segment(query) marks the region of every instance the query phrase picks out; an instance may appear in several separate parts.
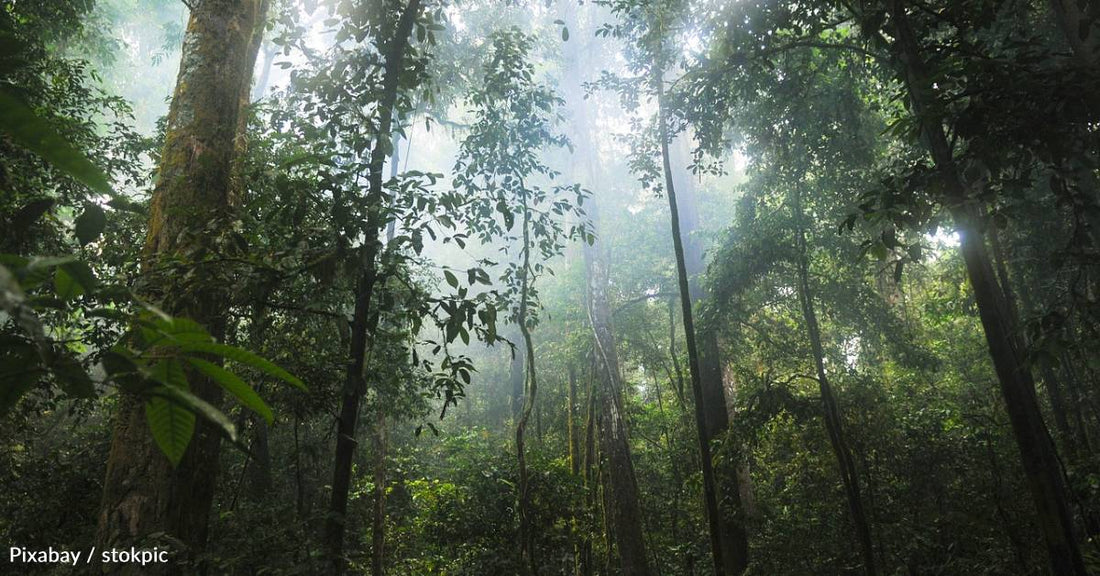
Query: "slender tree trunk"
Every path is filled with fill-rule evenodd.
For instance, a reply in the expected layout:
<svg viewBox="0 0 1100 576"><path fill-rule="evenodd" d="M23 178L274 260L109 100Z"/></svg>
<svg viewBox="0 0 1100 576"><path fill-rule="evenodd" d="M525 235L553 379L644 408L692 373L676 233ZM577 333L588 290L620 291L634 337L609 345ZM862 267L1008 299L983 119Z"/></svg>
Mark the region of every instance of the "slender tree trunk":
<svg viewBox="0 0 1100 576"><path fill-rule="evenodd" d="M593 576L593 557L592 534L594 530L591 520L595 514L595 496L597 488L593 474L595 459L595 430L596 426L595 393L595 385L596 375L594 370L589 373L586 406L583 471L587 519L584 525L584 540L582 546L579 572L581 576Z"/></svg>
<svg viewBox="0 0 1100 576"><path fill-rule="evenodd" d="M274 59L278 52L277 47L273 44L269 43L267 47L264 51L264 58L260 76L257 80L251 92L251 100L254 102L263 98L267 91L270 80L270 75Z"/></svg>
<svg viewBox="0 0 1100 576"><path fill-rule="evenodd" d="M606 262L599 252L599 241L584 246L588 316L593 330L598 377L601 424L599 431L601 453L606 462L608 515L619 556L619 566L623 576L647 576L651 574L643 532L643 520L626 426L623 416L620 369L607 296L608 271ZM588 209L588 217L595 227L598 222L598 212L593 202Z"/></svg>
<svg viewBox="0 0 1100 576"><path fill-rule="evenodd" d="M921 121L922 135L942 180L953 215L960 232L961 250L978 306L982 324L1020 453L1036 512L1036 518L1048 550L1053 571L1058 575L1084 576L1086 572L1075 534L1068 503L1067 492L1057 455L1041 413L1031 372L1023 360L1021 345L1013 333L1007 306L997 284L992 265L980 232L980 219L967 194L968 190L956 164L941 121L930 109L931 85L902 0L889 0L888 5L894 29L895 45L898 50L914 112Z"/></svg>
<svg viewBox="0 0 1100 576"><path fill-rule="evenodd" d="M808 252L805 235L804 217L801 201L800 183L794 182L793 203L798 259L799 294L805 323L809 338L824 411L824 419L828 436L838 462L844 489L867 576L874 576L877 572L870 526L863 504L857 470L843 431L841 414L824 365L824 352L809 277Z"/></svg>
<svg viewBox="0 0 1100 576"><path fill-rule="evenodd" d="M525 346L517 346L513 351L510 364L509 381L512 387L509 406L513 420L518 419L522 410L524 398L524 391L526 375L526 357ZM522 333L517 330L517 334L522 340Z"/></svg>
<svg viewBox="0 0 1100 576"><path fill-rule="evenodd" d="M531 523L530 490L525 449L525 432L535 405L538 387L534 359L533 340L527 323L530 285L532 269L530 259L532 247L530 233L531 212L528 205L526 193L522 197L522 222L523 260L520 272L520 301L517 320L524 344L526 374L523 407L515 429L519 478L520 551L521 561L532 576L538 573L538 568L535 551L535 539Z"/></svg>
<svg viewBox="0 0 1100 576"><path fill-rule="evenodd" d="M739 463L728 458L718 458L714 466L719 503L722 555L727 576L736 576L744 572L748 565L748 546L737 471ZM698 305L707 297L702 277L705 272L704 252L701 240L696 236L699 226L699 218L695 187L688 177L675 178L684 173L683 148L686 141L682 138L677 141L677 155L670 149L670 162L675 155L677 168L672 177L680 207L680 224L685 250L685 262L692 305ZM701 347L699 351L700 380L703 394L707 441L711 445L725 437L730 424L718 337L713 327L701 327L698 336Z"/></svg>
<svg viewBox="0 0 1100 576"><path fill-rule="evenodd" d="M226 305L224 287L205 282L201 274L164 276L156 261L178 259L187 263L195 254L215 249L206 230L219 221L228 229L236 205L231 184L236 148L235 140L242 113L240 95L250 83L255 54L251 54L262 4L259 0L207 0L192 10L184 39L180 70L168 118L167 130L153 197L144 255L148 263L142 272L146 280L145 295L168 313L196 320L218 339L224 334ZM147 536L162 532L191 551L202 549L216 481L220 436L213 426L198 418L192 441L178 467L174 468L155 446L146 423L142 398L126 393L120 393L96 536L97 548L140 546ZM221 387L193 372L188 378L193 393L216 406L221 398ZM104 568L120 574L170 572L176 564L149 566L115 564Z"/></svg>
<svg viewBox="0 0 1100 576"><path fill-rule="evenodd" d="M664 178L671 216L672 233L685 335L689 364L692 393L694 398L696 427L699 442L704 494L704 508L708 524L715 576L724 576L727 564L723 556L723 546L720 514L711 452L706 423L705 402L701 381L700 366L685 259L675 187L672 176L667 125L664 117L663 76L658 72L655 82L658 93L658 123Z"/></svg>
<svg viewBox="0 0 1100 576"><path fill-rule="evenodd" d="M355 302L351 327L349 360L342 397L342 404L337 426L337 439L330 511L325 528L325 540L334 574L342 574L346 568L346 559L343 552L348 498L354 454L357 443L355 437L361 400L365 390L365 365L367 342L373 324L377 324L378 313L372 314L370 307L372 294L379 275L378 264L383 217L382 210L386 200L382 179L398 94L400 77L404 71L404 60L412 28L421 11L421 0L409 0L396 24L394 32L385 48L382 92L379 103L379 127L369 163L369 177L367 233L361 252L360 268L355 290Z"/></svg>
<svg viewBox="0 0 1100 576"><path fill-rule="evenodd" d="M1063 388L1049 358L1041 358L1038 363L1043 382L1054 418L1055 425L1066 453L1075 460L1077 456L1077 451L1074 432L1069 422ZM1005 302L1007 306L1013 331L1024 345L1027 346L1027 339L1020 326L1020 316L1017 305L1017 294L1013 287L999 231L995 228L990 228L987 232L992 250L993 260ZM1025 283L1020 282L1020 300L1025 310L1030 312L1033 308L1029 292Z"/></svg>

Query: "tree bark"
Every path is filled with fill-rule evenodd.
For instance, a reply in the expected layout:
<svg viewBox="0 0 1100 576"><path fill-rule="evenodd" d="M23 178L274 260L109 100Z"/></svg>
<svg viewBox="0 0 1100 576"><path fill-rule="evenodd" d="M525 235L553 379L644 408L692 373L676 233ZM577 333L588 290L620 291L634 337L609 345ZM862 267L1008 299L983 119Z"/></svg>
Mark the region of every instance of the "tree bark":
<svg viewBox="0 0 1100 576"><path fill-rule="evenodd" d="M206 0L192 10L184 38L180 69L169 113L157 184L154 190L145 247L144 295L170 314L194 319L218 339L224 335L226 306L224 286L217 286L204 275L165 274L156 263L175 260L194 267L194 256L215 249L209 230L227 230L237 203L231 184L242 105L240 94L248 89L256 56L252 51L263 2L256 0ZM213 426L198 418L194 436L178 467L173 468L155 445L147 427L142 399L129 393L120 393L96 536L97 548L139 546L148 535L162 532L193 553L203 547L215 486L220 438ZM216 406L221 401L221 387L193 372L187 376L194 394ZM177 564L145 566L117 564L104 567L119 574L172 572Z"/></svg>
<svg viewBox="0 0 1100 576"><path fill-rule="evenodd" d="M843 431L841 414L824 365L824 354L819 325L814 306L813 293L809 280L809 263L801 198L800 183L793 182L793 203L798 261L799 296L812 353L824 411L824 419L829 440L838 461L841 477L861 554L867 576L875 576L877 572L870 526L864 509L857 470Z"/></svg>
<svg viewBox="0 0 1100 576"><path fill-rule="evenodd" d="M524 346L519 346L513 349L510 365L509 380L511 387L510 402L509 406L511 415L514 420L519 418L523 406L526 366L526 354ZM522 340L522 333L517 330L517 334Z"/></svg>
<svg viewBox="0 0 1100 576"><path fill-rule="evenodd" d="M599 386L598 396L601 415L599 436L602 458L606 460L608 515L619 557L619 566L623 576L646 576L651 575L643 532L643 520L626 426L623 416L620 369L607 295L608 271L606 262L599 252L600 242L584 245L588 316L593 330ZM598 212L593 202L588 209L588 216L594 227L598 222Z"/></svg>
<svg viewBox="0 0 1100 576"><path fill-rule="evenodd" d="M385 48L382 92L379 103L379 126L369 164L369 178L367 232L361 254L359 277L356 282L354 311L351 323L350 355L342 397L341 411L337 424L337 438L330 510L325 529L325 539L334 574L342 574L346 568L346 559L343 552L348 498L354 454L357 443L355 437L361 400L365 390L365 364L367 341L373 325L377 324L378 314L371 315L371 299L379 274L377 259L380 253L380 236L383 226L382 208L386 201L382 178L385 161L389 153L393 116L398 96L399 80L404 68L404 60L412 28L421 11L421 0L409 0L399 18L394 31Z"/></svg>
<svg viewBox="0 0 1100 576"><path fill-rule="evenodd" d="M704 492L704 508L707 518L715 575L721 576L726 574L727 561L724 557L721 524L721 514L719 509L713 464L706 422L705 403L701 380L701 370L694 326L692 309L679 214L671 168L668 131L664 116L663 75L658 72L655 79L658 109L658 127L665 187L670 209L672 233L689 366L691 385L695 407L695 416L700 455Z"/></svg>
<svg viewBox="0 0 1100 576"><path fill-rule="evenodd" d="M1013 333L1007 305L998 285L980 230L980 220L958 168L940 118L931 112L931 83L920 54L920 48L901 0L889 0L888 6L894 29L895 43L914 113L921 121L922 136L947 193L947 200L960 233L961 250L971 285L974 291L982 324L1036 510L1036 518L1049 553L1053 572L1058 575L1084 576L1086 572L1069 509L1066 487L1057 455L1041 413L1031 373L1022 356L1022 346Z"/></svg>

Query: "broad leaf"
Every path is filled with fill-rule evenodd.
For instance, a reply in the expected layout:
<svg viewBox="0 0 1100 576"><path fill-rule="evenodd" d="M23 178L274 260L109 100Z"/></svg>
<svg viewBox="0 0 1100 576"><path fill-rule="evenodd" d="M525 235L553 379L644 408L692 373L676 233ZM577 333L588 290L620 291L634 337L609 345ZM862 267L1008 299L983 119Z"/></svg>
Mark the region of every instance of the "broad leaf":
<svg viewBox="0 0 1100 576"><path fill-rule="evenodd" d="M0 90L0 130L9 135L15 142L36 153L56 167L97 192L109 195L113 194L106 175L82 153L57 133L49 123L36 115L27 105L12 95Z"/></svg>
<svg viewBox="0 0 1100 576"><path fill-rule="evenodd" d="M243 404L262 416L269 425L273 422L274 416L272 411L260 397L248 384L235 374L213 363L197 358L187 358L188 362L199 371L214 380Z"/></svg>
<svg viewBox="0 0 1100 576"><path fill-rule="evenodd" d="M174 466L178 465L190 442L194 432L195 420L195 414L181 404L162 396L152 396L145 402L145 414L152 435L156 443Z"/></svg>
<svg viewBox="0 0 1100 576"><path fill-rule="evenodd" d="M304 391L308 390L302 381L273 363L257 355L245 350L216 342L187 342L181 344L181 350L188 353L197 352L211 354L249 366L271 376L284 381Z"/></svg>

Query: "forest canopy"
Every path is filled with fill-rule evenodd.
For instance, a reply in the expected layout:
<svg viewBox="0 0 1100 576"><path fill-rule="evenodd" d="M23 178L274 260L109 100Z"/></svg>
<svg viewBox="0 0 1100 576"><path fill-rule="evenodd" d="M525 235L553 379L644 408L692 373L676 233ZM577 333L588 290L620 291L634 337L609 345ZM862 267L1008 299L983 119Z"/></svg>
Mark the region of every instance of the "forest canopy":
<svg viewBox="0 0 1100 576"><path fill-rule="evenodd" d="M0 0L0 539L4 574L489 576L1100 575L1100 89L1100 2L1072 0Z"/></svg>

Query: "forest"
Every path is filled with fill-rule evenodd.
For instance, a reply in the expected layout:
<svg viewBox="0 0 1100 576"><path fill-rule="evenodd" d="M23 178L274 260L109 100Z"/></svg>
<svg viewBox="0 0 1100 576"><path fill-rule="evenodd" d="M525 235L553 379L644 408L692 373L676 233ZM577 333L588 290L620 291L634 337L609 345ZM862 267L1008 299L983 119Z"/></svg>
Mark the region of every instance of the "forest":
<svg viewBox="0 0 1100 576"><path fill-rule="evenodd" d="M1100 566L1100 0L0 0L0 574L481 576L1096 575Z"/></svg>

